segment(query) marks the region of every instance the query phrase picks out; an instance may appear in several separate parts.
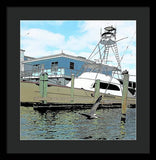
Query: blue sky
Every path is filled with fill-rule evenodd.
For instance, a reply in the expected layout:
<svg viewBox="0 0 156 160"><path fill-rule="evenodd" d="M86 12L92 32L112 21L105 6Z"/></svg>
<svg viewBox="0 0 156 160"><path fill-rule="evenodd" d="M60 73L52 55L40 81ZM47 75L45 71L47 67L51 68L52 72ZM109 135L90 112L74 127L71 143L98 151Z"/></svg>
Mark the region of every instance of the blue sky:
<svg viewBox="0 0 156 160"><path fill-rule="evenodd" d="M73 20L69 21L63 20L65 21L55 20L21 20L20 23L20 48L25 50L25 55L35 57L41 57L60 53L63 51L64 53L76 56L83 56L88 58L91 53L100 39L100 28L102 28L102 32L104 27L112 25L117 28L117 40L125 37L129 37L117 43L120 57L124 54L123 59L121 63L123 71L125 69L129 70L130 74L135 75L136 73L136 21L124 20L120 21L116 20L110 21L106 20L106 21L93 20L76 21L78 20L73 21ZM116 61L113 53L109 52L109 59L113 65L116 65ZM136 77L131 77L134 81Z"/></svg>

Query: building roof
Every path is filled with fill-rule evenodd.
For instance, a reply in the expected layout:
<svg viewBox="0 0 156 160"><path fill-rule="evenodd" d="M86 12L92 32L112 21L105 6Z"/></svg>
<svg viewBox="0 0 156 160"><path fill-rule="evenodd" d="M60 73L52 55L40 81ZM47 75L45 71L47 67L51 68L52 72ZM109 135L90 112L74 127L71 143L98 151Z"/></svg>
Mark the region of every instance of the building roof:
<svg viewBox="0 0 156 160"><path fill-rule="evenodd" d="M26 50L21 49L19 50L24 52Z"/></svg>
<svg viewBox="0 0 156 160"><path fill-rule="evenodd" d="M24 57L33 59L37 59L36 58L28 56L24 56Z"/></svg>
<svg viewBox="0 0 156 160"><path fill-rule="evenodd" d="M23 63L37 62L37 61L49 59L61 57L69 58L74 59L76 60L90 63L92 65L98 65L96 66L102 65L95 62L96 61L89 60L84 57L80 56L74 56L63 53L59 53L61 54L57 54L48 56L46 56L38 58L36 58L29 60L24 61ZM114 66L103 64L103 66L110 68L112 68L114 70L117 68Z"/></svg>
<svg viewBox="0 0 156 160"><path fill-rule="evenodd" d="M84 62L89 61L91 62L92 61L88 60L84 57L78 56L74 56L63 53L59 53L61 54L58 54L47 56L36 58L35 58L32 60L25 61L25 63L39 61L40 60L44 60L53 58L64 57L73 59L81 61L86 61Z"/></svg>

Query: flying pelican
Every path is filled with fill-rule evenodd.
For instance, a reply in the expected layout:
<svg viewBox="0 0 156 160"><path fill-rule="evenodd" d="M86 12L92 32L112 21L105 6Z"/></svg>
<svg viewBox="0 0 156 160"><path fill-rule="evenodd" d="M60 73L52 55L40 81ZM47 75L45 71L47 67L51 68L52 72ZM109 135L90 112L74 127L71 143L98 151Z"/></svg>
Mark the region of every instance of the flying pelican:
<svg viewBox="0 0 156 160"><path fill-rule="evenodd" d="M94 103L89 114L81 113L80 114L87 117L87 119L91 119L98 118L95 113L96 113L96 111L99 105L101 100L102 100L102 95L96 100L95 105Z"/></svg>

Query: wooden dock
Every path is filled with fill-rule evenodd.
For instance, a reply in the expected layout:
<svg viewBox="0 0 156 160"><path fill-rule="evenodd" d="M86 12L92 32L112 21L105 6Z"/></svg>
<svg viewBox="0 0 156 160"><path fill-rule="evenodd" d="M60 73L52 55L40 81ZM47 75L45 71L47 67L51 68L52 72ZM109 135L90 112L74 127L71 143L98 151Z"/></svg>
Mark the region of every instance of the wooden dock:
<svg viewBox="0 0 156 160"><path fill-rule="evenodd" d="M76 109L89 108L95 103L96 99L93 95L94 95L94 91L86 91L88 90L74 88L74 95L75 96L71 97L71 87L52 85L48 85L47 90L47 96L43 98L44 97L41 97L39 88L39 84L31 82L21 82L20 85L20 97L21 105L24 106L34 106L34 109L41 108L54 109ZM108 94L99 94L103 96L100 107L104 108L105 107L121 107L122 100L122 96L116 96ZM127 105L130 106L135 106L137 100L133 97L128 97L127 100ZM42 105L41 101L45 101L44 100L48 103Z"/></svg>

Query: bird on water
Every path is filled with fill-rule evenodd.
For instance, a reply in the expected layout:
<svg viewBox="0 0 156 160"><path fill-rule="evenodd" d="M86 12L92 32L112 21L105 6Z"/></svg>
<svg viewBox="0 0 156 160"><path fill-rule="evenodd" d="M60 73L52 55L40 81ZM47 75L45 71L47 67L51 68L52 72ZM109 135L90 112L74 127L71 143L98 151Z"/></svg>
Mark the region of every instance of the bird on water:
<svg viewBox="0 0 156 160"><path fill-rule="evenodd" d="M91 110L89 114L81 113L80 114L87 117L87 119L91 119L98 118L96 115L96 111L99 105L100 105L100 101L102 100L102 95L100 96L99 97L96 101L94 105L93 103L93 107L92 105Z"/></svg>

